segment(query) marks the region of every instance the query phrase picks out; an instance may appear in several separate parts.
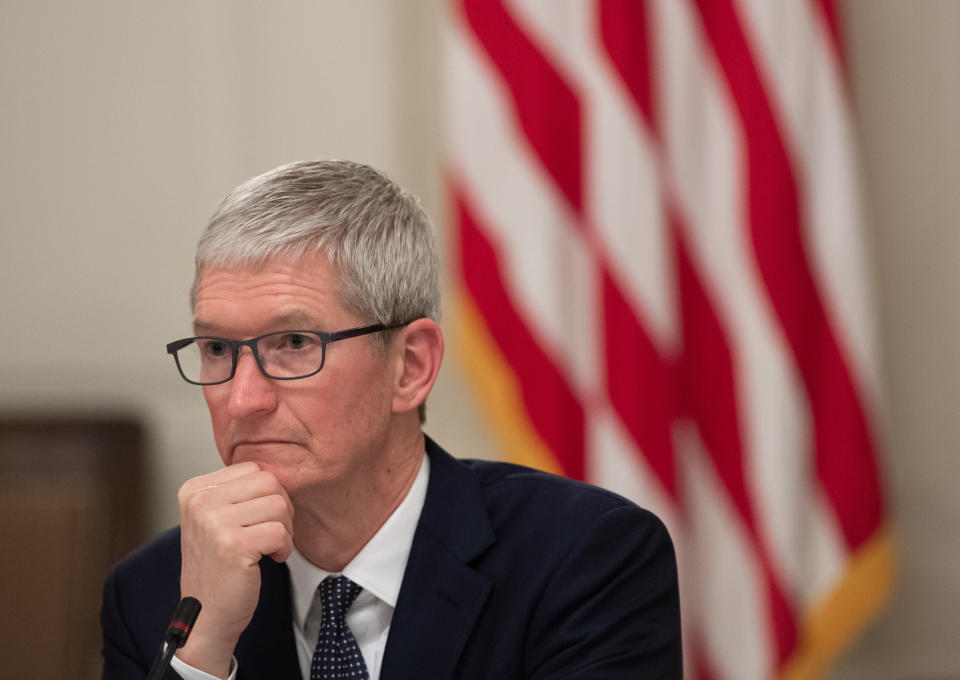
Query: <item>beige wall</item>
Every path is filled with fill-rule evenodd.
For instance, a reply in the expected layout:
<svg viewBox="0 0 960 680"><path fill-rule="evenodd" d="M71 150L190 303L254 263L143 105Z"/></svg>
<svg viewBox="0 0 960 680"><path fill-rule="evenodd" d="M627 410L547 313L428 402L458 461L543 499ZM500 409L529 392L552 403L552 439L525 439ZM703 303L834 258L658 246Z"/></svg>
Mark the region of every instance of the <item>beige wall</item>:
<svg viewBox="0 0 960 680"><path fill-rule="evenodd" d="M153 434L152 525L158 529L177 522L172 493L183 480L218 464L200 394L175 378L162 344L189 333L187 296L192 274L192 250L207 218L227 191L245 178L292 159L320 157L351 158L383 168L423 197L431 213L442 219L437 96L439 3L418 2L403 10L393 2L278 2L129 3L118 0L95 0L89 4L10 2L0 10L0 68L5 106L0 107L0 287L0 406L14 410L53 409L58 411L117 409L144 417ZM458 416L446 393L460 393L448 367L431 411L440 436L479 429L476 423Z"/></svg>
<svg viewBox="0 0 960 680"><path fill-rule="evenodd" d="M899 586L889 609L846 659L840 678L960 678L960 505L960 417L960 272L954 263L960 251L960 17L960 3L953 1L858 0L847 3L847 30L872 233L886 389L886 467L895 529L901 552Z"/></svg>
<svg viewBox="0 0 960 680"><path fill-rule="evenodd" d="M156 529L175 523L174 490L184 479L218 465L200 395L177 379L162 344L189 331L186 298L192 272L191 252L202 225L221 197L240 180L291 159L342 156L381 166L420 195L443 227L438 98L441 1L215 2L133 3L117 0L59 3L19 0L0 7L0 324L0 407L7 410L120 411L141 415L152 433L152 526ZM886 457L902 559L901 586L888 612L844 661L835 678L960 677L960 647L955 641L960 598L960 501L954 487L960 476L960 419L954 415L960 402L960 325L956 311L960 276L951 262L960 250L953 218L959 214L960 3L859 0L847 4L852 73L860 119L887 387ZM449 360L431 404L430 431L461 455L485 455L492 449L454 362Z"/></svg>

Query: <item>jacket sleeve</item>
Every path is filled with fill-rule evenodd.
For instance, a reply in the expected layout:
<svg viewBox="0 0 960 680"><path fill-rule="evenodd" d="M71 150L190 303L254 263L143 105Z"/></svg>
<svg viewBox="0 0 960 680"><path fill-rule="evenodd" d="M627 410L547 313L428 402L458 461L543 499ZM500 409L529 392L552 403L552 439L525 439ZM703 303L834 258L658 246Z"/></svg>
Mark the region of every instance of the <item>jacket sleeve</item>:
<svg viewBox="0 0 960 680"><path fill-rule="evenodd" d="M664 525L651 513L635 506L621 506L606 511L576 540L550 580L531 622L527 663L531 680L569 680L580 678L595 680L644 679L680 680L682 676L682 656L677 569L672 543Z"/></svg>
<svg viewBox="0 0 960 680"><path fill-rule="evenodd" d="M138 637L133 627L137 623L128 621L124 613L122 590L119 584L120 577L115 571L107 579L104 586L101 614L101 625L103 636L103 680L143 680L147 675L156 655L159 651L160 640L158 639L156 649L145 649L145 645L137 641ZM169 668L164 676L164 680L181 680L179 675Z"/></svg>

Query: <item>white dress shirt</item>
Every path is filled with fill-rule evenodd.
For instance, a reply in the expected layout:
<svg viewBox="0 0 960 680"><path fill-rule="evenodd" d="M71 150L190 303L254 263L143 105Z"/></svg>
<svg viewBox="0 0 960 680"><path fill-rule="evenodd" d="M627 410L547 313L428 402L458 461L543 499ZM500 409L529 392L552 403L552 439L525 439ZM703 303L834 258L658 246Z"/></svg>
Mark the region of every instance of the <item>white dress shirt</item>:
<svg viewBox="0 0 960 680"><path fill-rule="evenodd" d="M302 678L309 680L312 658L322 619L322 607L316 594L319 585L326 576L344 575L363 589L346 614L346 624L356 639L371 680L378 680L389 630L418 521L424 504L429 476L429 458L424 455L416 478L404 499L377 532L339 574L326 571L312 564L295 549L286 562L290 575L294 635ZM194 668L174 657L170 666L185 680L218 680L213 676ZM228 680L235 680L238 666L234 658Z"/></svg>

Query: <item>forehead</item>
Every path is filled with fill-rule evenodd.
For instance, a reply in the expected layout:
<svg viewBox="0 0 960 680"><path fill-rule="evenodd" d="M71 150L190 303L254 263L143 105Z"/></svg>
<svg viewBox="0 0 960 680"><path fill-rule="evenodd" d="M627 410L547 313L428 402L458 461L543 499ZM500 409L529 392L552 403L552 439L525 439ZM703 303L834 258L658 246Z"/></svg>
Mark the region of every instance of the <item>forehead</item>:
<svg viewBox="0 0 960 680"><path fill-rule="evenodd" d="M326 329L351 317L339 302L338 278L324 257L311 257L303 260L271 260L257 266L215 267L202 270L197 279L194 313L194 326L205 330L251 334L274 330L278 323L290 329L289 323L310 324L308 328Z"/></svg>

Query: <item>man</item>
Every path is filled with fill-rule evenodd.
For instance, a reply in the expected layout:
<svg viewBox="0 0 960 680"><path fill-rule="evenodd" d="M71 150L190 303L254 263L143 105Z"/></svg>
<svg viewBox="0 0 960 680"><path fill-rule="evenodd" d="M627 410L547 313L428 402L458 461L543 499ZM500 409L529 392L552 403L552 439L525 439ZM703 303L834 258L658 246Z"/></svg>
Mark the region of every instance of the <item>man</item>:
<svg viewBox="0 0 960 680"><path fill-rule="evenodd" d="M444 349L439 319L438 263L432 226L415 199L374 169L348 162L297 162L242 183L220 206L199 242L192 299L195 336L167 345L184 380L202 385L224 469L186 482L178 493L182 526L128 557L106 580L103 607L105 678L143 678L180 596L199 598L202 610L187 644L177 652L169 678L542 678L680 678L681 654L676 568L670 538L657 518L614 494L580 483L504 463L455 460L423 434L424 402L435 381Z"/></svg>

